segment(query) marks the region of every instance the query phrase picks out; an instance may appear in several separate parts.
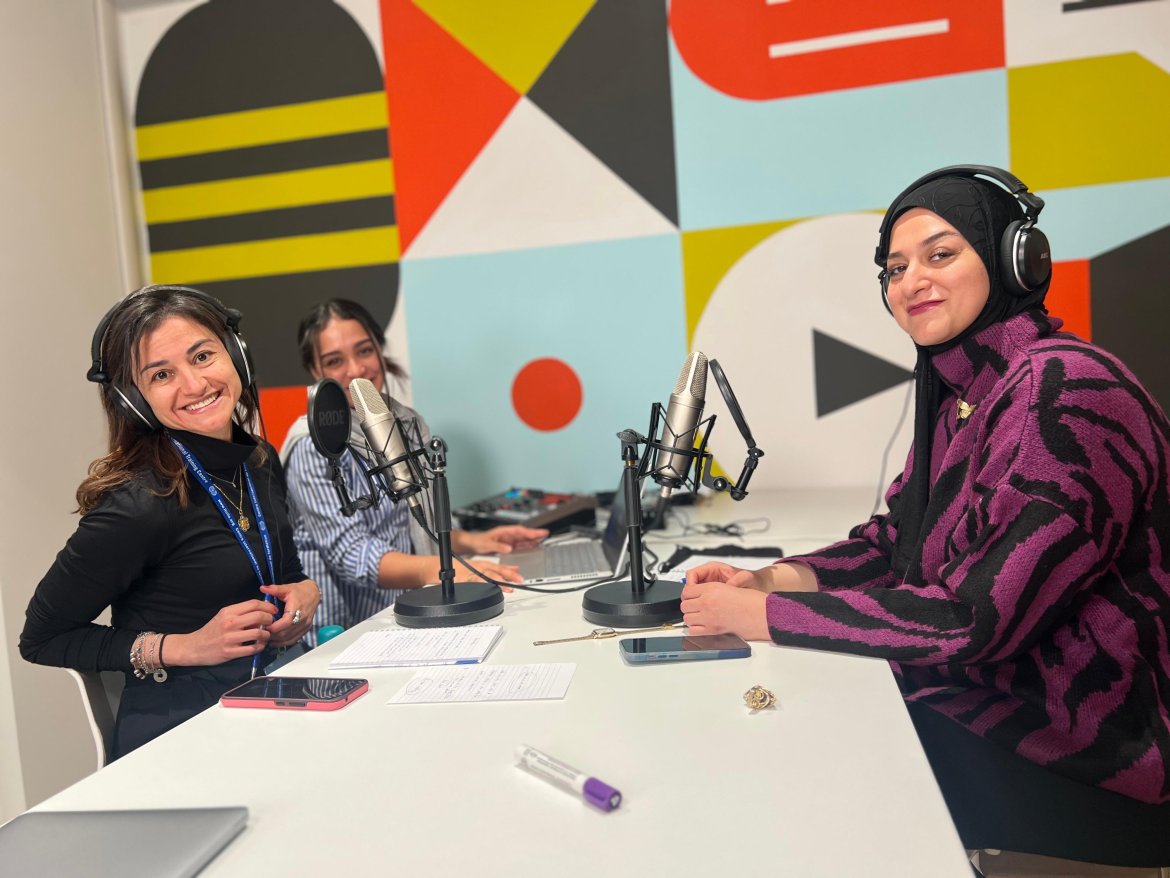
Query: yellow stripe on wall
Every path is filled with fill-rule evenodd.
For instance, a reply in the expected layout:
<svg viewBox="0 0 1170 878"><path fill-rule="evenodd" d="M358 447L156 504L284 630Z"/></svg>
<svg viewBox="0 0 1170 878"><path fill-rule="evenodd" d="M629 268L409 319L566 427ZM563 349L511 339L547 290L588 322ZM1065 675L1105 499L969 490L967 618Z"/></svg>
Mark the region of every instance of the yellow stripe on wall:
<svg viewBox="0 0 1170 878"><path fill-rule="evenodd" d="M1170 175L1170 115L1166 111L1170 98L1170 72L1135 52L1007 69L1011 171L1027 182L1033 191L1161 178Z"/></svg>
<svg viewBox="0 0 1170 878"><path fill-rule="evenodd" d="M205 218L395 194L393 163L390 158L367 161L148 190L143 194L146 219L149 224Z"/></svg>
<svg viewBox="0 0 1170 878"><path fill-rule="evenodd" d="M385 92L370 93L204 117L139 127L136 134L138 159L144 161L305 139L388 127L388 112Z"/></svg>
<svg viewBox="0 0 1170 878"><path fill-rule="evenodd" d="M158 253L151 256L152 283L195 283L279 275L398 262L401 255L397 225L214 246Z"/></svg>

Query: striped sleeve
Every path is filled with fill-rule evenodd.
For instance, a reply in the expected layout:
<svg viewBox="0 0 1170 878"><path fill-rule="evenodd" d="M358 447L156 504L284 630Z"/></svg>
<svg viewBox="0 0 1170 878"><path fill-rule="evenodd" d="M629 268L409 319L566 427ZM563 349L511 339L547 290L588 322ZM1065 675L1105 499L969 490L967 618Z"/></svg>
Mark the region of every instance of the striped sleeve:
<svg viewBox="0 0 1170 878"><path fill-rule="evenodd" d="M288 462L288 482L290 499L297 510L297 531L303 542L308 542L317 551L333 575L349 584L372 589L378 589L378 570L382 556L393 551L404 551L370 526L370 517L360 513L352 517L345 517L340 513L337 495L330 481L328 461L316 451L311 442L301 440L292 448ZM346 465L343 469L352 491L365 489L353 477Z"/></svg>
<svg viewBox="0 0 1170 878"><path fill-rule="evenodd" d="M891 520L900 500L902 476L898 476L887 491L886 502L891 514L879 514L853 529L847 539L810 553L787 557L784 562L800 562L810 568L816 576L821 590L887 588L896 585L897 581L892 571L891 560L897 532Z"/></svg>
<svg viewBox="0 0 1170 878"><path fill-rule="evenodd" d="M1065 359L1043 351L1004 379L1005 394L986 401L987 419L975 447L948 456L935 480L923 546L922 581L888 583L882 588L832 588L833 576L844 570L860 584L874 581L856 572L877 566L877 555L842 544L816 556L810 564L830 587L818 593L769 595L766 612L773 639L781 643L881 657L909 665L984 664L1018 658L1067 620L1071 607L1121 561L1127 543L1145 536L1131 532L1149 495L1164 496L1164 439L1158 438L1148 401L1124 376L1116 375L1078 351L1078 377L1069 379Z"/></svg>
<svg viewBox="0 0 1170 878"><path fill-rule="evenodd" d="M775 642L880 657L906 664L987 663L1011 658L1034 646L1037 637L1047 631L1100 569L1100 550L1075 520L1046 501L1034 498L1009 485L994 492L971 514L983 522L977 538L920 586L901 583L887 588L768 595L767 610L769 626Z"/></svg>

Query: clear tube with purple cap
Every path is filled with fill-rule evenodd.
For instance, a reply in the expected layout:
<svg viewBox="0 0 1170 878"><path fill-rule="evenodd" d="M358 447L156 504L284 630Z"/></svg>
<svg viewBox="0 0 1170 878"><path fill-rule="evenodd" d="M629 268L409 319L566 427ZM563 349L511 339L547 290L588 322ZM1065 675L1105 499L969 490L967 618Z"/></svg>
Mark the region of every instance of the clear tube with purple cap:
<svg viewBox="0 0 1170 878"><path fill-rule="evenodd" d="M603 811L612 811L620 805L622 798L621 792L597 778L580 771L530 746L522 745L516 748L516 758L519 766L561 788L582 798L589 803Z"/></svg>

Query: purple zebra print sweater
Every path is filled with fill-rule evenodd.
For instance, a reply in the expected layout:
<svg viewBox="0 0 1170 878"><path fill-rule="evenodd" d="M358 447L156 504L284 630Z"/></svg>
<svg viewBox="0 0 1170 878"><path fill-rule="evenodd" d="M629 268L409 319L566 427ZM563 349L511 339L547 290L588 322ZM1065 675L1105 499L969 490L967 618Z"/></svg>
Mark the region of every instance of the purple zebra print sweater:
<svg viewBox="0 0 1170 878"><path fill-rule="evenodd" d="M933 360L946 385L934 433L930 502L925 514L920 568L899 582L891 570L896 515L879 515L854 529L847 540L797 558L815 571L822 591L769 595L766 616L776 643L890 659L906 700L924 702L979 734L1063 775L1150 803L1170 802L1170 487L1170 426L1165 415L1131 373L1113 356L1073 336L1058 332L1062 322L1033 311L995 325ZM886 494L891 513L898 512L900 487L913 465L912 451L905 471ZM976 407L966 420L957 419L959 398Z"/></svg>

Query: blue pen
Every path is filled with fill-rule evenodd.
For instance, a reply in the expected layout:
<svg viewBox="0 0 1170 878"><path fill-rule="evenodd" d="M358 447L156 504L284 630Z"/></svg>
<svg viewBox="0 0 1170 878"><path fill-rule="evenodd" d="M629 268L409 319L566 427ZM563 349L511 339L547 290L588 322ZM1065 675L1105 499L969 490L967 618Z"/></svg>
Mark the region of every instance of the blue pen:
<svg viewBox="0 0 1170 878"><path fill-rule="evenodd" d="M264 650L254 654L252 662L251 675L250 679L254 679L260 671L261 667L261 661ZM265 602L273 604L277 603L276 598L270 594L265 596Z"/></svg>

